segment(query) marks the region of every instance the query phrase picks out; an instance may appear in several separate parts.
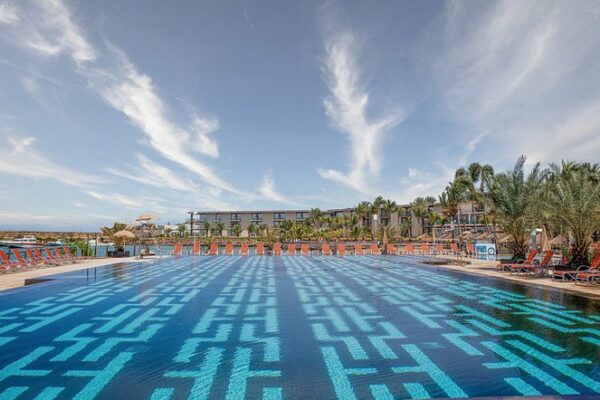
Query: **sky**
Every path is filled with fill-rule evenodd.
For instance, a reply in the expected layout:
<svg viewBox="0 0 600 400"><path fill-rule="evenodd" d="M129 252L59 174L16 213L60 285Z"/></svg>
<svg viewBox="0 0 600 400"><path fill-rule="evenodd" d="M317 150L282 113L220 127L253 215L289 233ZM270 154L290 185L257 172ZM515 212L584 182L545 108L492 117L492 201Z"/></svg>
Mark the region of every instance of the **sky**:
<svg viewBox="0 0 600 400"><path fill-rule="evenodd" d="M131 221L142 212L156 214L162 223L183 221L188 210L245 210L348 207L380 195L404 204L421 195L438 195L452 178L455 169L474 161L491 164L497 172L509 168L521 154L527 155L529 163L568 160L599 162L600 141L600 1L531 1L527 0L471 2L411 1L177 1L134 1L0 0L0 229L95 230L114 221Z"/></svg>

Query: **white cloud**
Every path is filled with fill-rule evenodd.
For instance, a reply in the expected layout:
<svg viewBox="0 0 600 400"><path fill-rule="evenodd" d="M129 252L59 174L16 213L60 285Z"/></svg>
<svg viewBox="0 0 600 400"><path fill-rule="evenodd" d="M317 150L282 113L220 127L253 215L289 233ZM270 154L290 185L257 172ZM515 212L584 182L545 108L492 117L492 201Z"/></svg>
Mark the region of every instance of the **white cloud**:
<svg viewBox="0 0 600 400"><path fill-rule="evenodd" d="M148 198L135 197L124 195L117 193L110 193L100 192L89 190L86 193L96 199L108 202L121 207L140 210L141 209L150 209L155 210L157 207L162 209L163 207L159 205L157 200Z"/></svg>
<svg viewBox="0 0 600 400"><path fill-rule="evenodd" d="M521 153L530 154L530 160L548 161L559 158L576 158L593 159L600 149L588 132L600 131L600 120L588 111L595 110L600 100L600 82L597 78L597 72L600 67L600 36L595 33L600 23L600 3L594 1L568 2L534 1L483 2L467 7L455 2L447 9L442 56L433 60L435 77L439 84L447 107L470 134L465 134L461 141L468 143L467 151L495 163L504 158L511 163ZM588 146L584 149L577 144L587 142ZM498 148L509 151L498 154Z"/></svg>
<svg viewBox="0 0 600 400"><path fill-rule="evenodd" d="M319 169L319 173L323 178L333 180L348 186L360 192L367 192L372 185L369 178L373 178L377 176L382 166L382 157L380 149L385 131L402 121L402 113L391 114L372 121L367 115L369 100L369 94L362 88L360 73L357 64L354 46L355 38L351 33L342 33L330 37L325 44L326 55L324 68L330 93L324 104L328 118L334 127L347 135L349 142L351 160L349 169L347 173L331 169Z"/></svg>
<svg viewBox="0 0 600 400"><path fill-rule="evenodd" d="M36 150L33 145L36 140L32 137L26 137L11 135L6 135L4 144L0 145L0 171L16 175L34 178L45 178L59 181L67 185L77 187L88 187L92 184L96 184L102 182L99 178L87 175L56 163L48 158L46 155Z"/></svg>
<svg viewBox="0 0 600 400"><path fill-rule="evenodd" d="M9 3L0 3L0 25L4 24L9 25L14 25L18 23L20 19L18 15L18 11L16 7Z"/></svg>
<svg viewBox="0 0 600 400"><path fill-rule="evenodd" d="M262 185L259 191L260 193L265 199L284 204L295 206L301 206L297 202L283 195L277 191L273 177L271 172L267 172L264 176Z"/></svg>
<svg viewBox="0 0 600 400"><path fill-rule="evenodd" d="M195 192L198 190L197 186L192 180L178 176L171 170L153 161L143 154L137 154L138 166L129 169L133 169L133 172L129 172L116 168L108 168L107 171L112 174L155 187L163 189L170 189L187 192Z"/></svg>
<svg viewBox="0 0 600 400"><path fill-rule="evenodd" d="M123 51L108 43L106 52L100 52L87 40L83 31L75 21L71 10L60 0L45 0L31 3L31 7L21 11L21 21L8 31L11 41L40 55L51 56L66 55L74 62L76 71L87 79L89 84L108 105L125 115L130 122L144 133L149 140L148 144L166 158L185 167L201 177L206 183L235 194L245 195L220 177L204 162L199 161L196 154L214 158L219 157L218 144L211 136L219 127L217 119L201 115L197 111L190 110L188 127L175 122L149 76L139 71ZM25 81L26 88L33 89L30 82Z"/></svg>

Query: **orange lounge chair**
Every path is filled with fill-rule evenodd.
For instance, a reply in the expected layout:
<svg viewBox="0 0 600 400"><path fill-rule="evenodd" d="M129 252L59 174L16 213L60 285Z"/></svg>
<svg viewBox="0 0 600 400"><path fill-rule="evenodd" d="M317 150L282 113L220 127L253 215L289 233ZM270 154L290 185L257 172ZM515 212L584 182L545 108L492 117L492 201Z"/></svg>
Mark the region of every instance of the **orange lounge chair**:
<svg viewBox="0 0 600 400"><path fill-rule="evenodd" d="M397 250L395 246L393 244L389 243L386 246L386 251L387 255L395 255L397 254Z"/></svg>
<svg viewBox="0 0 600 400"><path fill-rule="evenodd" d="M466 247L467 256L474 257L475 257L476 253L475 251L474 244L472 243L468 243L467 242Z"/></svg>
<svg viewBox="0 0 600 400"><path fill-rule="evenodd" d="M381 252L376 244L371 244L370 247L370 254L373 255L381 255Z"/></svg>
<svg viewBox="0 0 600 400"><path fill-rule="evenodd" d="M213 255L214 256L218 255L219 251L218 248L218 244L216 243L211 243L209 250L209 255Z"/></svg>
<svg viewBox="0 0 600 400"><path fill-rule="evenodd" d="M450 253L457 256L461 254L459 249L457 243L452 242L451 244L450 242Z"/></svg>
<svg viewBox="0 0 600 400"><path fill-rule="evenodd" d="M415 254L414 245L412 243L408 243L406 246L406 254L409 255L413 255Z"/></svg>
<svg viewBox="0 0 600 400"><path fill-rule="evenodd" d="M175 243L173 250L171 254L177 256L181 256L183 252L183 248L181 244L179 243Z"/></svg>
<svg viewBox="0 0 600 400"><path fill-rule="evenodd" d="M4 251L0 250L0 261L2 261L1 265L3 269L7 270L14 269L20 269L19 265L18 264L11 261L9 257Z"/></svg>
<svg viewBox="0 0 600 400"><path fill-rule="evenodd" d="M515 263L498 264L497 267L500 271L511 271L513 265L530 265L533 263L534 259L538 252L536 249L532 249L531 251L530 249L528 256L526 260L519 261Z"/></svg>
<svg viewBox="0 0 600 400"><path fill-rule="evenodd" d="M323 243L321 251L322 255L331 256L332 254L332 252L329 244L327 243Z"/></svg>
<svg viewBox="0 0 600 400"><path fill-rule="evenodd" d="M193 244L193 248L191 254L192 255L200 255L201 251L200 246L200 244L201 243L197 242Z"/></svg>
<svg viewBox="0 0 600 400"><path fill-rule="evenodd" d="M60 252L60 249L56 247L52 247L54 248L51 248L53 252L55 257L62 263L66 264L67 263L73 263L75 262L64 254Z"/></svg>
<svg viewBox="0 0 600 400"><path fill-rule="evenodd" d="M257 243L256 246L256 250L255 254L258 256L264 256L265 252L264 245L263 243Z"/></svg>
<svg viewBox="0 0 600 400"><path fill-rule="evenodd" d="M443 244L437 244L436 248L436 252L438 255L443 254L447 253L446 252L445 248L444 248Z"/></svg>
<svg viewBox="0 0 600 400"><path fill-rule="evenodd" d="M282 250L281 243L277 242L278 243L274 243L273 248L273 255L276 256L281 256L282 254Z"/></svg>
<svg viewBox="0 0 600 400"><path fill-rule="evenodd" d="M310 254L310 249L308 244L304 243L302 244L301 245L301 255L304 256L309 256Z"/></svg>
<svg viewBox="0 0 600 400"><path fill-rule="evenodd" d="M33 250L38 260L46 266L55 265L57 264L50 259L45 257L42 252L41 249L37 248L33 249Z"/></svg>
<svg viewBox="0 0 600 400"><path fill-rule="evenodd" d="M600 270L599 272L600 264L600 249L597 249L594 257L587 270L577 273L574 278L576 284L582 284L589 285L600 280Z"/></svg>
<svg viewBox="0 0 600 400"><path fill-rule="evenodd" d="M84 261L87 257L79 256L76 254L71 253L69 247L63 247L63 250L68 257L78 262L80 262Z"/></svg>
<svg viewBox="0 0 600 400"><path fill-rule="evenodd" d="M248 244L245 242L241 244L240 253L241 256L248 256L249 253Z"/></svg>
<svg viewBox="0 0 600 400"><path fill-rule="evenodd" d="M362 244L354 244L354 254L357 255L363 255L363 249Z"/></svg>
<svg viewBox="0 0 600 400"><path fill-rule="evenodd" d="M296 248L295 244L289 243L288 243L286 247L287 253L287 255L296 255Z"/></svg>
<svg viewBox="0 0 600 400"><path fill-rule="evenodd" d="M339 256L345 256L346 254L346 249L345 244L337 244L336 254Z"/></svg>
<svg viewBox="0 0 600 400"><path fill-rule="evenodd" d="M552 259L554 254L552 250L548 250L543 253L541 262L538 264L532 263L527 265L521 264L512 264L510 272L521 272L525 274L542 275L550 263Z"/></svg>
<svg viewBox="0 0 600 400"><path fill-rule="evenodd" d="M58 259L51 253L50 248L46 248L42 249L44 250L46 254L46 258L53 264L59 266L57 265L62 265L62 262ZM40 253L41 255L41 252Z"/></svg>
<svg viewBox="0 0 600 400"><path fill-rule="evenodd" d="M31 261L39 266L42 266L47 264L37 256L34 254L33 249L30 248L25 250L27 256Z"/></svg>
<svg viewBox="0 0 600 400"><path fill-rule="evenodd" d="M426 243L425 243L421 245L421 255L429 255L431 251L430 248L430 246Z"/></svg>
<svg viewBox="0 0 600 400"><path fill-rule="evenodd" d="M233 255L233 244L229 242L225 244L226 245L224 254L227 255Z"/></svg>
<svg viewBox="0 0 600 400"><path fill-rule="evenodd" d="M28 268L35 267L38 266L31 263L31 262L25 259L22 255L19 250L14 250L13 252L17 261L17 264L22 268Z"/></svg>

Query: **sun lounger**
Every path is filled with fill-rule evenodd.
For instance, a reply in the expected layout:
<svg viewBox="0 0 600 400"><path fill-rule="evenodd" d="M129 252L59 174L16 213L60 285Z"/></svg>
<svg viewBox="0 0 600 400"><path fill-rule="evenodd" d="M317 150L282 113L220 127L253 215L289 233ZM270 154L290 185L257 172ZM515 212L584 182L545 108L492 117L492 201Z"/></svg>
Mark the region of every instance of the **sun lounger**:
<svg viewBox="0 0 600 400"><path fill-rule="evenodd" d="M19 265L18 264L11 261L9 257L4 251L0 250L0 258L2 269L7 270L16 270L20 269Z"/></svg>
<svg viewBox="0 0 600 400"><path fill-rule="evenodd" d="M255 254L258 256L264 256L265 252L264 245L263 243L257 243L256 245L256 249Z"/></svg>
<svg viewBox="0 0 600 400"><path fill-rule="evenodd" d="M296 255L296 248L295 244L289 243L287 245L287 255Z"/></svg>
<svg viewBox="0 0 600 400"><path fill-rule="evenodd" d="M192 255L200 255L201 251L200 247L200 243L198 242L197 242L193 244L193 248L191 254Z"/></svg>
<svg viewBox="0 0 600 400"><path fill-rule="evenodd" d="M31 262L36 264L39 267L48 265L41 259L35 254L33 249L29 248L30 249L25 249L25 252L28 258Z"/></svg>
<svg viewBox="0 0 600 400"><path fill-rule="evenodd" d="M86 260L87 258L87 257L76 255L78 254L73 254L70 249L70 248L65 246L63 249L64 253L71 259L77 262L82 262Z"/></svg>
<svg viewBox="0 0 600 400"><path fill-rule="evenodd" d="M337 244L336 253L337 256L345 256L346 254L346 249L345 244Z"/></svg>
<svg viewBox="0 0 600 400"><path fill-rule="evenodd" d="M240 255L243 256L248 256L249 253L248 244L245 242L241 244L240 251Z"/></svg>
<svg viewBox="0 0 600 400"><path fill-rule="evenodd" d="M467 256L471 257L475 257L476 255L475 249L473 243L467 243L466 246L466 252Z"/></svg>
<svg viewBox="0 0 600 400"><path fill-rule="evenodd" d="M274 243L273 248L273 255L276 256L281 256L282 254L282 252L281 243L277 242L278 243Z"/></svg>
<svg viewBox="0 0 600 400"><path fill-rule="evenodd" d="M526 260L521 260L514 263L501 263L497 265L497 267L501 272L506 271L511 271L512 266L517 265L529 265L533 263L534 259L537 254L538 253L536 249L532 249L531 251L530 249L528 256Z"/></svg>
<svg viewBox="0 0 600 400"><path fill-rule="evenodd" d="M532 275L536 275L540 276L544 275L551 261L554 254L552 250L548 250L543 253L542 259L539 264L533 263L525 265L523 264L512 264L510 273L520 273Z"/></svg>
<svg viewBox="0 0 600 400"><path fill-rule="evenodd" d="M54 255L61 263L66 264L70 263L74 263L77 262L71 259L65 254L61 253L60 248L54 247L51 250L53 251Z"/></svg>
<svg viewBox="0 0 600 400"><path fill-rule="evenodd" d="M327 243L323 243L321 251L322 255L327 256L331 256L332 254L332 252L329 244Z"/></svg>
<svg viewBox="0 0 600 400"><path fill-rule="evenodd" d="M301 245L301 255L304 256L309 256L310 254L310 249L308 244L304 243L302 244Z"/></svg>
<svg viewBox="0 0 600 400"><path fill-rule="evenodd" d="M218 255L219 252L218 247L218 243L211 243L209 250L209 255L214 255L214 256Z"/></svg>
<svg viewBox="0 0 600 400"><path fill-rule="evenodd" d="M37 263L33 264L30 260L26 260L20 252L19 250L14 250L13 252L20 268L25 269L30 268L34 268L40 264Z"/></svg>
<svg viewBox="0 0 600 400"><path fill-rule="evenodd" d="M421 255L429 255L431 251L430 248L430 247L427 243L423 243L421 246Z"/></svg>
<svg viewBox="0 0 600 400"><path fill-rule="evenodd" d="M63 264L62 262L51 253L50 248L44 248L44 250L46 254L46 258L54 265L58 266Z"/></svg>
<svg viewBox="0 0 600 400"><path fill-rule="evenodd" d="M437 255L447 254L446 253L446 251L443 245L444 244L437 244L436 247L436 251Z"/></svg>
<svg viewBox="0 0 600 400"><path fill-rule="evenodd" d="M370 245L370 254L373 255L381 255L381 252L376 244L375 245L374 243Z"/></svg>
<svg viewBox="0 0 600 400"><path fill-rule="evenodd" d="M408 255L413 255L415 254L414 245L410 243L409 242L406 246L405 253Z"/></svg>
<svg viewBox="0 0 600 400"><path fill-rule="evenodd" d="M596 249L596 253L589 266L581 266L582 271L578 271L578 272L574 274L574 279L576 284L582 284L589 285L600 282L600 270L599 272L600 264L600 249Z"/></svg>
<svg viewBox="0 0 600 400"><path fill-rule="evenodd" d="M363 248L362 244L354 244L354 255L363 255Z"/></svg>
<svg viewBox="0 0 600 400"><path fill-rule="evenodd" d="M229 256L233 255L233 244L229 242L227 242L225 248L224 255L229 255Z"/></svg>
<svg viewBox="0 0 600 400"><path fill-rule="evenodd" d="M386 247L386 254L389 255L395 255L397 254L397 250L395 246L392 244L387 244Z"/></svg>

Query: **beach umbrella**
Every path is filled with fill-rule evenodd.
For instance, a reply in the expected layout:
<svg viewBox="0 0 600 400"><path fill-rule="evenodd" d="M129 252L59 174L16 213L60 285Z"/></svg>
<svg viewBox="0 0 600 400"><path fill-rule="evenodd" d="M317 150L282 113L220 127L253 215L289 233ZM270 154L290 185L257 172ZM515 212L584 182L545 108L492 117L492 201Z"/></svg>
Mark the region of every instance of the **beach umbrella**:
<svg viewBox="0 0 600 400"><path fill-rule="evenodd" d="M567 244L567 239L563 236L559 234L559 235L548 241L551 246L562 246Z"/></svg>
<svg viewBox="0 0 600 400"><path fill-rule="evenodd" d="M424 233L416 238L417 240L422 241L426 241L428 242L433 240L432 236L426 233Z"/></svg>
<svg viewBox="0 0 600 400"><path fill-rule="evenodd" d="M155 217L157 216L150 214L140 214L136 219L136 221L149 221L157 218Z"/></svg>
<svg viewBox="0 0 600 400"><path fill-rule="evenodd" d="M550 245L548 236L546 228L545 229L545 225L542 229L541 236L541 249L544 253L546 251L551 250L551 245Z"/></svg>
<svg viewBox="0 0 600 400"><path fill-rule="evenodd" d="M126 230L121 230L112 235L113 237L128 238L134 238L136 237L135 234L130 231Z"/></svg>

